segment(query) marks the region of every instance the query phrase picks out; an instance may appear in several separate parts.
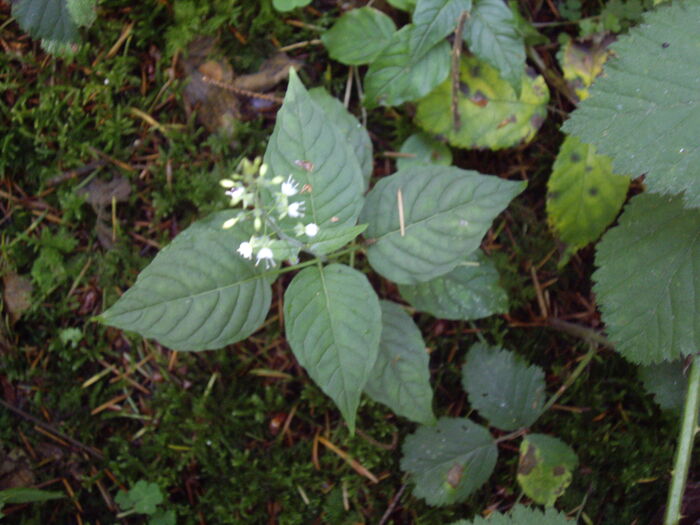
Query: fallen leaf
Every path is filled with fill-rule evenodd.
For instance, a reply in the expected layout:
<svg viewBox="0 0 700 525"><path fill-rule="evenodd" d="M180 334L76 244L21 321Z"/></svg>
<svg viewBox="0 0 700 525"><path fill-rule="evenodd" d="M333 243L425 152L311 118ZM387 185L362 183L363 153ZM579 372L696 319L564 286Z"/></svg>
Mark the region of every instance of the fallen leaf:
<svg viewBox="0 0 700 525"><path fill-rule="evenodd" d="M33 288L30 280L13 272L3 275L3 299L5 308L10 315L13 323L17 321L21 316L31 305L31 296Z"/></svg>

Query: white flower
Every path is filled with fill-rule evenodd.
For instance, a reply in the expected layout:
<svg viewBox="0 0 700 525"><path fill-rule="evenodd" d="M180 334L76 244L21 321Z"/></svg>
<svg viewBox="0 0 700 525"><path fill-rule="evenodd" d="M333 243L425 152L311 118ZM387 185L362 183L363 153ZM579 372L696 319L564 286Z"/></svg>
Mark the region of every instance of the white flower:
<svg viewBox="0 0 700 525"><path fill-rule="evenodd" d="M304 202L300 201L301 202L295 202L290 204L287 208L287 213L289 217L296 218L300 218L304 216L305 209Z"/></svg>
<svg viewBox="0 0 700 525"><path fill-rule="evenodd" d="M242 242L239 246L237 250L237 251L243 258L250 259L252 258L253 251L253 247L251 243L249 242Z"/></svg>
<svg viewBox="0 0 700 525"><path fill-rule="evenodd" d="M257 256L256 267L263 259L265 262L265 268L268 269L275 265L274 259L274 255L271 249L267 247L263 247L258 252Z"/></svg>
<svg viewBox="0 0 700 525"><path fill-rule="evenodd" d="M319 227L314 223L308 223L304 228L304 233L309 237L313 237L317 235L319 231Z"/></svg>
<svg viewBox="0 0 700 525"><path fill-rule="evenodd" d="M231 197L232 201L236 201L236 202L240 201L243 197L245 193L245 187L241 186L237 186L239 187L233 187L225 192L226 194L227 195Z"/></svg>
<svg viewBox="0 0 700 525"><path fill-rule="evenodd" d="M288 197L295 196L298 192L298 183L295 182L291 175L290 175L287 180L281 184L281 190L282 194Z"/></svg>

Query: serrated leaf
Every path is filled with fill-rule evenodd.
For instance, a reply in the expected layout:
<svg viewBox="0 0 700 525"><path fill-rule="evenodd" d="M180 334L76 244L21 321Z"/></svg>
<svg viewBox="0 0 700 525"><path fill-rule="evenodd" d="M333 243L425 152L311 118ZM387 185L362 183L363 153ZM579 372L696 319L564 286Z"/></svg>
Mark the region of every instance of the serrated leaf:
<svg viewBox="0 0 700 525"><path fill-rule="evenodd" d="M309 89L309 94L312 100L318 104L352 147L359 162L365 184L365 190L368 186L373 170L373 146L366 128L362 126L355 116L350 113L339 100L329 94L323 87Z"/></svg>
<svg viewBox="0 0 700 525"><path fill-rule="evenodd" d="M534 79L523 73L521 94L517 97L511 86L499 76L495 69L473 57L462 56L460 70L460 87L458 97L459 128L455 126L452 108L452 82L449 78L417 104L416 123L430 133L444 136L451 145L464 148L487 148L495 150L514 146L522 142L529 142L533 138L546 117L549 92L543 78L537 75Z"/></svg>
<svg viewBox="0 0 700 525"><path fill-rule="evenodd" d="M649 192L665 194L685 193L684 197L688 207L700 207L700 150L696 139L700 132L700 55L697 42L700 2L679 2L669 6L664 6L645 16L646 22L623 36L611 47L617 58L607 61L604 74L590 89L591 96L580 104L563 129L596 146L600 152L612 157L614 171L635 176L645 173L645 183Z"/></svg>
<svg viewBox="0 0 700 525"><path fill-rule="evenodd" d="M67 4L67 0L20 0L12 3L12 16L16 18L21 28L35 38L54 40L61 43L74 43L78 38L77 26L72 17Z"/></svg>
<svg viewBox="0 0 700 525"><path fill-rule="evenodd" d="M413 476L415 482L414 495L424 499L429 505L446 505L462 501L486 482L494 469L498 453L496 443L486 428L462 418L440 418L436 426L422 426L405 439L402 449L401 469Z"/></svg>
<svg viewBox="0 0 700 525"><path fill-rule="evenodd" d="M276 124L265 153L264 160L269 168L266 177L280 176L286 179L290 174L303 189L300 193L290 198L290 202L304 202L306 214L302 220L303 224L316 223L321 231L339 229L346 231L348 226L354 226L363 204L364 183L359 162L347 138L311 98L293 69L291 69L288 88L282 106L277 115ZM293 236L298 219L286 218L279 223L287 235ZM267 207L274 207L274 197L265 194Z"/></svg>
<svg viewBox="0 0 700 525"><path fill-rule="evenodd" d="M422 55L456 29L459 18L463 11L469 12L472 7L472 0L418 0L412 18L415 27L413 32L411 45L413 53Z"/></svg>
<svg viewBox="0 0 700 525"><path fill-rule="evenodd" d="M700 256L700 210L684 209L682 196L668 197L652 194L641 194L631 199L621 215L618 225L607 232L598 245L595 262L599 269L593 275L595 292L609 338L622 355L633 362L645 364L678 359L682 356L696 353L700 345L700 272L697 267Z"/></svg>
<svg viewBox="0 0 700 525"><path fill-rule="evenodd" d="M348 11L338 18L332 27L321 35L321 39L331 58L348 65L360 65L372 63L389 43L392 35L396 30L396 26L390 17L378 10L371 7L363 7Z"/></svg>
<svg viewBox="0 0 700 525"><path fill-rule="evenodd" d="M417 166L408 168L380 180L367 196L360 220L369 224L365 236L371 243L367 252L369 262L378 273L399 284L414 284L427 281L451 271L470 254L476 250L493 220L526 185L522 182L513 182L453 167L437 166ZM404 229L401 230L398 195L401 191Z"/></svg>
<svg viewBox="0 0 700 525"><path fill-rule="evenodd" d="M269 282L262 275L264 271L235 252L242 241L249 241L253 228L241 221L228 230L221 226L236 213L231 211L224 211L197 222L177 236L139 275L134 285L111 307L97 318L104 323L125 330L134 331L145 337L157 339L161 344L177 350L193 350L216 349L246 338L263 323L271 302L271 291Z"/></svg>
<svg viewBox="0 0 700 525"><path fill-rule="evenodd" d="M473 260L461 263L449 273L426 282L414 285L400 285L399 290L402 297L418 310L429 313L438 319L461 320L471 320L486 317L495 313L507 312L508 302L506 291L499 285L499 275L492 261L478 250L474 255Z"/></svg>
<svg viewBox="0 0 700 525"><path fill-rule="evenodd" d="M533 365L529 366L515 353L499 348L477 343L471 347L462 371L462 384L468 395L470 404L495 427L508 431L531 426L540 415L546 399L544 373L540 367Z"/></svg>
<svg viewBox="0 0 700 525"><path fill-rule="evenodd" d="M334 400L348 424L349 429L354 432L356 412L361 394L370 376L377 357L381 330L381 311L378 298L365 276L356 270L340 264L333 264L322 268L308 267L296 275L285 292L284 307L287 339L296 358L322 390Z"/></svg>
<svg viewBox="0 0 700 525"><path fill-rule="evenodd" d="M476 0L464 30L464 40L472 53L480 59L494 67L499 72L501 77L508 82L517 95L520 91L520 87L523 76L526 58L523 38L518 30L517 21L511 10L503 0Z"/></svg>
<svg viewBox="0 0 700 525"><path fill-rule="evenodd" d="M548 182L547 213L550 224L557 232L561 240L568 244L565 259L579 249L596 240L612 222L620 211L626 197L629 184L629 177L614 174L610 157L596 154L595 147L582 142L574 136L568 136L561 146L553 167L552 173Z"/></svg>
<svg viewBox="0 0 700 525"><path fill-rule="evenodd" d="M681 414L686 394L687 386L687 378L684 372L684 363L680 360L676 361L666 362L651 365L641 366L638 371L645 388L651 394L653 394L655 400L661 409L675 412L677 415Z"/></svg>
<svg viewBox="0 0 700 525"><path fill-rule="evenodd" d="M564 78L580 100L585 100L589 95L589 89L595 79L602 73L604 64L610 55L608 47L612 39L595 38L585 41L567 40L561 52L557 55L563 74Z"/></svg>
<svg viewBox="0 0 700 525"><path fill-rule="evenodd" d="M522 505L515 505L509 514L502 514L497 512L490 514L488 518L477 517L473 520L469 521L465 520L460 520L450 525L572 525L575 521L567 519L566 515L551 508L545 509L544 512L538 509L526 507Z"/></svg>
<svg viewBox="0 0 700 525"><path fill-rule="evenodd" d="M411 44L414 26L409 24L393 34L390 42L370 65L364 78L365 96L365 105L370 108L380 105L389 106L396 106L408 101L416 100L428 94L447 77L450 65L450 45L445 41L439 43L421 55L412 53Z"/></svg>
<svg viewBox="0 0 700 525"><path fill-rule="evenodd" d="M309 243L309 248L311 252L318 254L329 254L341 248L350 242L363 232L367 227L366 223L361 225L351 226L340 228L336 228L328 230L322 230L313 238L313 242Z"/></svg>
<svg viewBox="0 0 700 525"><path fill-rule="evenodd" d="M535 502L549 507L553 505L558 497L562 495L571 482L572 478L572 471L576 468L578 461L577 456L569 446L557 438L551 436L539 434L528 434L521 443L517 479L524 493Z"/></svg>
<svg viewBox="0 0 700 525"><path fill-rule="evenodd" d="M419 132L412 135L405 140L400 149L401 153L414 155L411 157L399 157L397 160L397 170L401 170L410 166L417 165L429 165L433 164L450 166L452 162L452 154L448 146L425 133Z"/></svg>
<svg viewBox="0 0 700 525"><path fill-rule="evenodd" d="M380 301L382 313L382 329L378 355L370 377L365 387L365 392L373 399L388 406L397 414L419 423L430 424L435 422L432 407L433 393L430 384L429 357L420 331L412 319L399 304L388 301Z"/></svg>

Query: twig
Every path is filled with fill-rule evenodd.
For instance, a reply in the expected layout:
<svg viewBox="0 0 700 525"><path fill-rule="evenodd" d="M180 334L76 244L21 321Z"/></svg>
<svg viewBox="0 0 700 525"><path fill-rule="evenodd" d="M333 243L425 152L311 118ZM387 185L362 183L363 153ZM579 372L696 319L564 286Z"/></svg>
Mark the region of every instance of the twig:
<svg viewBox="0 0 700 525"><path fill-rule="evenodd" d="M407 487L407 484L403 484L400 488L396 495L393 497L391 502L389 506L378 523L378 525L385 525L388 520L390 516L393 512L404 492Z"/></svg>
<svg viewBox="0 0 700 525"><path fill-rule="evenodd" d="M614 345L605 337L599 332L590 328L555 318L548 318L547 321L551 327L579 338L592 342L610 349L614 349Z"/></svg>
<svg viewBox="0 0 700 525"><path fill-rule="evenodd" d="M461 125L458 104L460 74L460 62L462 46L462 35L465 23L469 16L469 12L465 10L461 12L455 33L452 52L452 95L451 106L453 121L453 127L454 131L459 131Z"/></svg>
<svg viewBox="0 0 700 525"><path fill-rule="evenodd" d="M58 436L74 446L86 452L96 458L102 460L103 456L102 453L78 441L53 427L52 425L48 424L1 399L0 400L0 405L6 408L17 415Z"/></svg>

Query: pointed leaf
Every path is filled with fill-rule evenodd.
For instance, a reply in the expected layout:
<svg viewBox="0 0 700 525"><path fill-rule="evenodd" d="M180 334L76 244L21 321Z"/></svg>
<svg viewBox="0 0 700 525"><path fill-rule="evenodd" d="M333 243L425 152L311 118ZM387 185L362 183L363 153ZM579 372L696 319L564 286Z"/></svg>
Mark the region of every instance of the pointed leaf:
<svg viewBox="0 0 700 525"><path fill-rule="evenodd" d="M511 86L500 77L495 69L473 57L462 57L460 69L460 87L458 98L459 127L455 128L452 106L452 81L448 79L417 103L416 123L428 132L445 137L451 145L463 148L487 148L495 150L514 146L532 140L546 117L549 93L543 78L537 75L534 79L523 73L521 94L517 97Z"/></svg>
<svg viewBox="0 0 700 525"><path fill-rule="evenodd" d="M361 220L369 224L365 235L372 243L368 249L368 259L373 268L383 276L399 284L414 284L430 280L451 271L478 247L492 221L525 186L523 182L513 182L452 167L436 166L417 166L408 168L381 180L369 193ZM405 230L401 231L398 195L400 190Z"/></svg>
<svg viewBox="0 0 700 525"><path fill-rule="evenodd" d="M558 497L562 495L571 482L572 478L572 471L576 468L578 461L577 456L569 446L557 438L551 436L539 434L529 434L524 438L520 448L520 455L517 478L523 492L535 502L549 507L553 505Z"/></svg>
<svg viewBox="0 0 700 525"><path fill-rule="evenodd" d="M472 53L498 70L502 78L508 82L515 92L519 93L525 65L525 52L523 38L518 30L516 18L503 0L476 0L469 19L465 27L464 40Z"/></svg>
<svg viewBox="0 0 700 525"><path fill-rule="evenodd" d="M377 356L381 331L381 311L378 298L365 276L356 270L340 264L333 264L323 268L308 267L295 276L286 291L284 298L284 308L287 338L296 358L322 390L333 399L347 422L350 429L354 431L356 412L361 393L370 376Z"/></svg>
<svg viewBox="0 0 700 525"><path fill-rule="evenodd" d="M546 396L543 370L537 366L529 366L515 353L499 348L477 343L470 348L462 373L462 384L469 397L470 404L495 427L508 431L532 425L542 412Z"/></svg>
<svg viewBox="0 0 700 525"><path fill-rule="evenodd" d="M697 137L700 133L700 55L697 42L700 2L679 2L658 9L646 15L644 24L624 35L611 47L617 58L607 61L604 75L590 89L591 96L583 102L564 126L564 130L578 136L585 142L594 144L600 152L612 157L614 170L618 173L628 173L634 176L646 173L645 184L650 192L665 194L677 194L685 191L685 202L692 207L700 207L700 149L697 144Z"/></svg>
<svg viewBox="0 0 700 525"><path fill-rule="evenodd" d="M373 169L372 144L368 132L360 123L355 116L350 113L339 100L332 96L322 87L310 89L309 94L312 100L318 104L352 147L359 162L362 173L365 183L365 190L368 186Z"/></svg>
<svg viewBox="0 0 700 525"><path fill-rule="evenodd" d="M440 418L435 427L420 426L415 433L405 439L402 449L401 469L413 476L416 484L412 494L423 499L430 505L446 505L462 501L486 482L494 469L498 453L496 444L487 429L466 419L458 418Z"/></svg>
<svg viewBox="0 0 700 525"><path fill-rule="evenodd" d="M382 329L378 356L369 380L365 387L365 392L373 399L388 406L396 413L418 423L431 424L435 422L432 407L433 393L430 384L429 357L420 331L412 319L399 304L388 301L380 301L382 313Z"/></svg>
<svg viewBox="0 0 700 525"><path fill-rule="evenodd" d="M315 223L322 230L344 229L348 226L354 226L362 206L364 184L358 160L346 137L333 123L326 114L311 98L292 68L283 105L277 115L277 121L266 151L264 159L269 168L266 177L280 176L286 179L290 175L304 188L300 193L290 198L290 202L304 201L306 211L302 223ZM280 222L286 233L292 236L298 219L287 218ZM274 197L266 194L266 203L269 208L274 207Z"/></svg>
<svg viewBox="0 0 700 525"><path fill-rule="evenodd" d="M449 166L452 162L452 154L448 146L425 133L420 132L412 135L404 141L399 152L414 155L411 157L399 157L397 160L397 170L401 170L413 165L427 165L436 164Z"/></svg>
<svg viewBox="0 0 700 525"><path fill-rule="evenodd" d="M318 254L329 254L341 248L349 243L359 235L368 227L365 223L360 225L343 227L326 230L321 230L312 240L313 242L307 243L311 252Z"/></svg>
<svg viewBox="0 0 700 525"><path fill-rule="evenodd" d="M676 360L682 356L696 353L700 345L700 273L698 263L700 259L700 210L684 209L682 196L672 198L651 194L641 194L630 200L619 220L619 225L607 232L599 243L596 255L596 264L599 268L593 275L595 292L609 338L623 356L634 362L645 364L667 360Z"/></svg>
<svg viewBox="0 0 700 525"><path fill-rule="evenodd" d="M331 58L348 65L360 65L372 63L380 53L389 43L392 35L396 30L395 24L390 17L378 10L371 7L363 7L348 11L338 18L332 27L321 35L321 39Z"/></svg>
<svg viewBox="0 0 700 525"><path fill-rule="evenodd" d="M596 154L595 147L581 142L575 136L568 136L562 145L555 161L548 185L547 211L549 222L558 233L561 240L568 244L567 254L571 255L579 249L596 240L617 216L625 200L629 183L629 177L613 174L611 158Z"/></svg>
<svg viewBox="0 0 700 525"><path fill-rule="evenodd" d="M472 0L418 0L412 17L415 28L413 32L411 45L413 54L422 55L456 29L460 15L465 10L468 14L472 7Z"/></svg>
<svg viewBox="0 0 700 525"><path fill-rule="evenodd" d="M509 514L503 514L496 512L489 515L488 518L477 517L470 521L464 520L460 520L450 525L572 525L576 522L567 519L566 515L551 508L545 510L544 512L538 509L526 507L520 504L514 506Z"/></svg>
<svg viewBox="0 0 700 525"><path fill-rule="evenodd" d="M436 318L454 320L471 320L486 317L495 313L507 312L508 302L506 291L499 285L499 274L492 261L478 250L473 256L474 260L461 263L449 273L426 282L413 285L400 285L399 290L402 297L418 310L429 313Z"/></svg>
<svg viewBox="0 0 700 525"><path fill-rule="evenodd" d="M193 350L216 349L246 338L261 326L266 316L271 302L271 290L268 280L262 277L263 270L239 255L236 251L240 243L250 238L253 227L241 221L228 230L221 226L238 212L226 211L214 214L204 220L195 223L175 238L139 275L135 284L110 308L97 318L104 323L125 330L134 331L145 337L157 339L161 344L177 350Z"/></svg>
<svg viewBox="0 0 700 525"><path fill-rule="evenodd" d="M444 40L420 55L412 53L411 44L414 26L409 24L392 35L390 43L370 65L364 79L365 95L365 104L369 109L378 105L395 106L408 101L416 100L428 94L447 77L450 65L450 45Z"/></svg>

